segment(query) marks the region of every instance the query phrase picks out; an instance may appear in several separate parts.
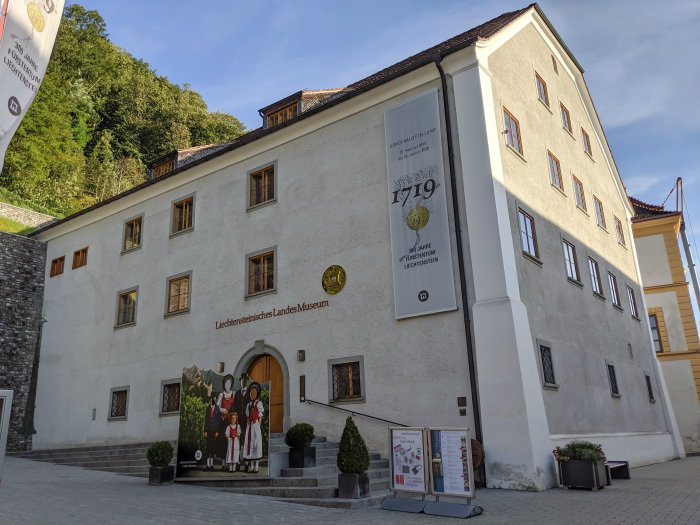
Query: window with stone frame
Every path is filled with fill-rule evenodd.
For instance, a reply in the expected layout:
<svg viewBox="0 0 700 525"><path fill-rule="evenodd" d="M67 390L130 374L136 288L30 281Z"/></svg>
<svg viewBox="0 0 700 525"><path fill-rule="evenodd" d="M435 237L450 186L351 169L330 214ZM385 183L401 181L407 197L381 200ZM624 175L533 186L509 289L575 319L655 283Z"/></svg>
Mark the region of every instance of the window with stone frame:
<svg viewBox="0 0 700 525"><path fill-rule="evenodd" d="M614 364L610 363L606 363L608 375L610 389L613 396L618 396L620 395L617 377L616 378L616 373Z"/></svg>
<svg viewBox="0 0 700 525"><path fill-rule="evenodd" d="M606 224L603 206L602 202L598 198L594 196L594 201L596 216L596 221L598 225L604 229L606 229Z"/></svg>
<svg viewBox="0 0 700 525"><path fill-rule="evenodd" d="M118 303L117 326L121 326L123 325L135 323L137 291L135 290L131 290L124 293L121 293L118 298Z"/></svg>
<svg viewBox="0 0 700 525"><path fill-rule="evenodd" d="M547 106L549 107L549 102L547 88L546 84L539 74L535 73L536 75L536 80L538 95L539 100L543 102Z"/></svg>
<svg viewBox="0 0 700 525"><path fill-rule="evenodd" d="M634 292L628 285L627 287L627 291L631 314L633 318L638 318L638 315L636 301Z"/></svg>
<svg viewBox="0 0 700 525"><path fill-rule="evenodd" d="M583 144L585 153L592 157L592 152L590 140L589 136L586 131L582 128L581 128Z"/></svg>
<svg viewBox="0 0 700 525"><path fill-rule="evenodd" d="M578 207L584 211L587 211L585 196L583 186L580 180L573 176L574 191L577 208Z"/></svg>
<svg viewBox="0 0 700 525"><path fill-rule="evenodd" d="M564 239L563 241L563 247L566 271L568 278L578 282L580 282L580 279L575 246Z"/></svg>
<svg viewBox="0 0 700 525"><path fill-rule="evenodd" d="M521 209L519 209L518 213L522 244L522 248L524 252L536 258L540 257L539 256L534 221L532 217Z"/></svg>
<svg viewBox="0 0 700 525"><path fill-rule="evenodd" d="M612 303L616 306L621 307L621 303L618 291L617 281L615 275L608 271L608 278L611 291L611 297Z"/></svg>
<svg viewBox="0 0 700 525"><path fill-rule="evenodd" d="M564 103L560 103L560 108L562 120L562 125L564 129L565 129L571 133L572 129L569 111L568 110L563 104Z"/></svg>
<svg viewBox="0 0 700 525"><path fill-rule="evenodd" d="M548 151L548 163L550 176L550 180L552 184L562 191L564 191L561 175L560 165L559 161L552 153Z"/></svg>
<svg viewBox="0 0 700 525"><path fill-rule="evenodd" d="M175 233L192 228L193 224L193 217L194 197L190 197L178 202L173 205L173 221L171 233Z"/></svg>
<svg viewBox="0 0 700 525"><path fill-rule="evenodd" d="M653 314L649 314L649 320L652 336L655 352L659 353L663 352L663 348L661 336L660 328L658 320L657 315Z"/></svg>
<svg viewBox="0 0 700 525"><path fill-rule="evenodd" d="M180 402L181 386L180 382L169 383L163 384L162 398L161 403L161 413L166 413L179 412L180 408Z"/></svg>
<svg viewBox="0 0 700 525"><path fill-rule="evenodd" d="M124 232L124 240L122 250L125 251L133 249L141 246L141 233L142 217L138 217L125 223Z"/></svg>
<svg viewBox="0 0 700 525"><path fill-rule="evenodd" d="M547 345L539 344L540 352L540 356L542 368L543 379L544 385L556 385L556 380L553 365L551 347Z"/></svg>
<svg viewBox="0 0 700 525"><path fill-rule="evenodd" d="M523 151L519 126L519 122L508 110L504 108L505 133L507 144L511 146L515 150L522 155Z"/></svg>
<svg viewBox="0 0 700 525"><path fill-rule="evenodd" d="M249 269L249 273L248 294L252 294L270 290L275 288L274 261L274 252L269 252L264 254L251 257L248 259Z"/></svg>
<svg viewBox="0 0 700 525"><path fill-rule="evenodd" d="M250 202L249 206L255 206L271 200L275 198L275 174L274 165L272 165L251 174L250 175Z"/></svg>
<svg viewBox="0 0 700 525"><path fill-rule="evenodd" d="M167 313L169 314L189 310L190 277L189 274L178 278L171 279L168 284L168 302Z"/></svg>
<svg viewBox="0 0 700 525"><path fill-rule="evenodd" d="M358 398L362 398L362 390L360 366L359 360L354 362L336 364L332 365L333 387L333 400L338 400Z"/></svg>
<svg viewBox="0 0 700 525"><path fill-rule="evenodd" d="M111 395L110 418L125 418L127 414L128 392L127 388L122 390L113 390Z"/></svg>
<svg viewBox="0 0 700 525"><path fill-rule="evenodd" d="M597 295L602 295L602 285L598 263L592 258L588 256L588 261L589 271L593 290Z"/></svg>
<svg viewBox="0 0 700 525"><path fill-rule="evenodd" d="M622 223L615 215L614 218L616 232L618 243L622 245L623 246L625 246L625 238Z"/></svg>

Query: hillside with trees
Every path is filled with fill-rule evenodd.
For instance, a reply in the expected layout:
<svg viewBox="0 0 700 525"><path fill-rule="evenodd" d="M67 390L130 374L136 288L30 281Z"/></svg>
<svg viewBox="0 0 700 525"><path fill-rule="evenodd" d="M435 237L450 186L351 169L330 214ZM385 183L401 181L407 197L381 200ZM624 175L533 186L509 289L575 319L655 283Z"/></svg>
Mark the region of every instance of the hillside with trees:
<svg viewBox="0 0 700 525"><path fill-rule="evenodd" d="M175 85L142 60L136 58L109 40L105 22L97 11L89 11L76 3L66 7L46 74L36 97L9 146L0 178L0 188L15 199L33 203L60 216L69 214L109 198L146 180L148 162L175 149L232 140L246 132L243 124L232 115L218 111L210 112L201 96L186 85Z"/></svg>

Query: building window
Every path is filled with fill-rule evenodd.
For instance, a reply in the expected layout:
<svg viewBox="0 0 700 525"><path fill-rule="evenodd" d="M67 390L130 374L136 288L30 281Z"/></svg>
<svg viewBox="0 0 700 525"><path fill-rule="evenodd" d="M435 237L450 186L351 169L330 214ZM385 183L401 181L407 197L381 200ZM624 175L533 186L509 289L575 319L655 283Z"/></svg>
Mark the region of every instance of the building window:
<svg viewBox="0 0 700 525"><path fill-rule="evenodd" d="M171 160L153 167L153 178L156 178L170 172L174 170L174 160Z"/></svg>
<svg viewBox="0 0 700 525"><path fill-rule="evenodd" d="M135 218L125 221L124 228L124 236L122 250L123 252L135 249L141 247L142 216L140 216Z"/></svg>
<svg viewBox="0 0 700 525"><path fill-rule="evenodd" d="M556 74L558 74L558 67L557 62L554 56L552 54L551 59L552 57L553 68Z"/></svg>
<svg viewBox="0 0 700 525"><path fill-rule="evenodd" d="M654 346L655 351L658 353L663 352L663 348L662 343L660 330L657 316L654 314L649 314L649 320Z"/></svg>
<svg viewBox="0 0 700 525"><path fill-rule="evenodd" d="M651 380L649 375L645 373L645 381L646 383L649 400L649 401L653 402L655 401Z"/></svg>
<svg viewBox="0 0 700 525"><path fill-rule="evenodd" d="M602 202L594 196L594 200L597 224L604 229L606 229L606 224L603 207Z"/></svg>
<svg viewBox="0 0 700 525"><path fill-rule="evenodd" d="M573 131L572 130L569 111L567 109L562 103L560 103L560 107L562 120L562 125L565 129L571 133Z"/></svg>
<svg viewBox="0 0 700 525"><path fill-rule="evenodd" d="M592 285L594 293L602 295L602 283L600 277L599 267L597 261L588 256L588 263L591 280Z"/></svg>
<svg viewBox="0 0 700 525"><path fill-rule="evenodd" d="M627 292L630 305L630 309L632 317L638 319L637 307L634 292L628 285L627 288Z"/></svg>
<svg viewBox="0 0 700 525"><path fill-rule="evenodd" d="M172 227L171 234L175 234L181 232L186 231L193 228L194 202L194 196L191 196L172 204Z"/></svg>
<svg viewBox="0 0 700 525"><path fill-rule="evenodd" d="M250 207L255 206L274 199L275 195L275 174L274 165L272 165L250 174L249 187L250 185Z"/></svg>
<svg viewBox="0 0 700 525"><path fill-rule="evenodd" d="M168 298L166 314L181 313L189 310L190 306L190 274L168 279Z"/></svg>
<svg viewBox="0 0 700 525"><path fill-rule="evenodd" d="M268 117L268 128L270 128L278 125L297 116L297 104L295 103L294 105L290 106L279 111L271 114Z"/></svg>
<svg viewBox="0 0 700 525"><path fill-rule="evenodd" d="M362 397L362 385L360 373L360 362L352 362L332 365L333 381L333 400L352 399Z"/></svg>
<svg viewBox="0 0 700 525"><path fill-rule="evenodd" d="M608 272L608 276L611 292L611 297L613 305L621 307L616 278L612 273Z"/></svg>
<svg viewBox="0 0 700 525"><path fill-rule="evenodd" d="M162 382L161 408L160 413L163 414L178 413L180 409L180 398L181 384L179 380L168 380Z"/></svg>
<svg viewBox="0 0 700 525"><path fill-rule="evenodd" d="M613 362L606 361L609 383L612 395L618 397L616 396L620 396L618 384L616 376L615 367Z"/></svg>
<svg viewBox="0 0 700 525"><path fill-rule="evenodd" d="M130 325L134 325L136 322L137 298L138 294L138 288L135 288L123 291L118 293L117 315L116 316L115 328Z"/></svg>
<svg viewBox="0 0 700 525"><path fill-rule="evenodd" d="M574 175L573 179L575 194L576 205L581 209L585 211L587 210L586 206L585 195L582 184Z"/></svg>
<svg viewBox="0 0 700 525"><path fill-rule="evenodd" d="M518 153L523 154L518 120L513 117L511 113L504 108L505 133L507 144L514 148Z"/></svg>
<svg viewBox="0 0 700 525"><path fill-rule="evenodd" d="M64 270L65 256L58 257L60 258L52 260L50 271L50 277L53 277L62 274Z"/></svg>
<svg viewBox="0 0 700 525"><path fill-rule="evenodd" d="M549 343L545 343L538 340L539 351L542 370L542 378L545 386L557 386L555 376L552 357L551 346Z"/></svg>
<svg viewBox="0 0 700 525"><path fill-rule="evenodd" d="M519 220L522 244L523 251L528 254L536 258L539 258L537 243L533 218L521 209L519 209Z"/></svg>
<svg viewBox="0 0 700 525"><path fill-rule="evenodd" d="M557 158L552 155L551 152L548 152L548 160L549 168L551 183L561 190L563 191L563 185L560 172L560 164Z"/></svg>
<svg viewBox="0 0 700 525"><path fill-rule="evenodd" d="M274 251L248 258L249 270L248 293L252 294L270 290L275 288L274 263Z"/></svg>
<svg viewBox="0 0 700 525"><path fill-rule="evenodd" d="M122 387L112 388L110 391L110 400L109 419L127 419L128 409L129 387Z"/></svg>
<svg viewBox="0 0 700 525"><path fill-rule="evenodd" d="M88 247L81 249L74 252L73 259L72 270L86 265L87 263Z"/></svg>
<svg viewBox="0 0 700 525"><path fill-rule="evenodd" d="M565 259L567 277L578 282L580 280L575 248L572 244L565 240L563 240L564 259Z"/></svg>
<svg viewBox="0 0 700 525"><path fill-rule="evenodd" d="M539 100L543 102L547 106L549 107L549 103L547 89L546 84L540 76L536 72L536 80Z"/></svg>
<svg viewBox="0 0 700 525"><path fill-rule="evenodd" d="M625 239L622 224L620 220L616 217L614 216L615 227L617 236L618 243L619 243L624 246L625 246Z"/></svg>
<svg viewBox="0 0 700 525"><path fill-rule="evenodd" d="M592 156L591 144L590 143L589 135L581 128L583 142L584 150L588 155Z"/></svg>

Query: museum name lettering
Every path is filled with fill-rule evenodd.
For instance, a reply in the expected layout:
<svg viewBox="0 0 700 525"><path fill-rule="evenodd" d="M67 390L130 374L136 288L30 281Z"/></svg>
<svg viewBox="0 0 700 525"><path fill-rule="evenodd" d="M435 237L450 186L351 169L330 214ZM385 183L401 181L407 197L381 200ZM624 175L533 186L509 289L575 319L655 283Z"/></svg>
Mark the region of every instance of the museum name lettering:
<svg viewBox="0 0 700 525"><path fill-rule="evenodd" d="M304 312L329 306L328 300L311 303L298 303L297 306L288 306L283 309L274 309L271 311L264 311L247 316L235 319L228 319L225 321L216 321L216 329L224 328L243 324L259 320L267 319L280 316Z"/></svg>

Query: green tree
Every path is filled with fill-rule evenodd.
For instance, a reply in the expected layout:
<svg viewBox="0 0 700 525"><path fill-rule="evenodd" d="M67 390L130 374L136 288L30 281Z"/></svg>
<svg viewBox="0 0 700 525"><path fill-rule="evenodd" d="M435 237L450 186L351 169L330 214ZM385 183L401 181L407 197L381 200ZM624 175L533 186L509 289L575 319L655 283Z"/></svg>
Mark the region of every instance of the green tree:
<svg viewBox="0 0 700 525"><path fill-rule="evenodd" d="M339 451L337 457L337 468L343 473L364 473L369 467L370 462L368 449L351 416L348 416L341 438L339 445Z"/></svg>
<svg viewBox="0 0 700 525"><path fill-rule="evenodd" d="M204 433L205 411L209 404L204 402L200 397L188 395L184 395L182 399L180 410L180 435L179 440L185 443L193 445L197 449L204 449Z"/></svg>

